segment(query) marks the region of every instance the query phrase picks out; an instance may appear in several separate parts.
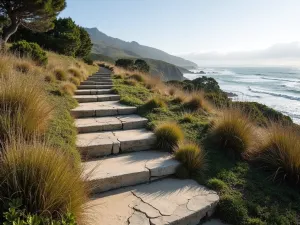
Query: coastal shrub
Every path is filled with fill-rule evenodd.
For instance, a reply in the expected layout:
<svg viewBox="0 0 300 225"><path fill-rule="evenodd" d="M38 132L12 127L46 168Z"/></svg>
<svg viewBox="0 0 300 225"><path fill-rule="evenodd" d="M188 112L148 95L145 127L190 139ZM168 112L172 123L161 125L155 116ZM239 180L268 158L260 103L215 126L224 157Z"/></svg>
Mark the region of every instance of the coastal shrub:
<svg viewBox="0 0 300 225"><path fill-rule="evenodd" d="M153 98L147 101L142 107L144 110L151 110L157 108L164 108L166 107L166 103L160 98L156 97L153 97Z"/></svg>
<svg viewBox="0 0 300 225"><path fill-rule="evenodd" d="M15 67L16 71L26 74L32 69L32 65L28 62L24 61L25 62L17 62L15 65Z"/></svg>
<svg viewBox="0 0 300 225"><path fill-rule="evenodd" d="M56 77L55 76L51 74L47 74L44 79L46 82L52 83L56 81Z"/></svg>
<svg viewBox="0 0 300 225"><path fill-rule="evenodd" d="M145 60L139 59L137 59L134 64L134 69L144 73L149 73L150 69L150 67Z"/></svg>
<svg viewBox="0 0 300 225"><path fill-rule="evenodd" d="M53 149L46 144L34 141L30 142L25 142L20 139L11 142L5 146L3 153L0 159L0 199L8 201L19 198L22 203L22 207L27 213L50 217L50 218L57 219L68 213L72 213L76 218L80 218L82 213L82 207L86 200L86 188L79 169L74 168L70 156L60 151Z"/></svg>
<svg viewBox="0 0 300 225"><path fill-rule="evenodd" d="M67 74L64 70L60 69L56 69L54 72L55 75L57 80L62 81L66 81L68 79L68 75Z"/></svg>
<svg viewBox="0 0 300 225"><path fill-rule="evenodd" d="M230 156L234 158L240 158L248 152L252 148L255 141L255 130L254 126L249 119L247 115L238 109L231 108L229 109L224 109L221 113L221 115L217 116L213 121L209 133L210 139L212 142L212 144Z"/></svg>
<svg viewBox="0 0 300 225"><path fill-rule="evenodd" d="M175 152L175 158L183 164L188 171L189 171L190 175L197 175L201 174L205 171L207 166L205 153L204 152L202 148L196 144L192 143L188 143L190 144L184 144L180 146L179 147Z"/></svg>
<svg viewBox="0 0 300 225"><path fill-rule="evenodd" d="M271 124L268 128L265 135L262 139L254 158L257 162L261 164L261 168L266 170L272 172L274 181L280 181L278 182L286 181L292 184L300 185L300 136L299 132L294 128L290 126L286 126L275 124Z"/></svg>
<svg viewBox="0 0 300 225"><path fill-rule="evenodd" d="M24 41L20 41L13 43L11 47L10 46L10 51L22 57L29 57L33 60L39 65L45 65L48 63L48 59L47 54L38 44L29 42L22 40Z"/></svg>
<svg viewBox="0 0 300 225"><path fill-rule="evenodd" d="M11 135L16 135L21 133L30 139L30 136L37 133L39 134L43 134L47 128L50 117L51 118L53 107L49 104L47 95L42 88L40 82L33 77L11 76L6 79L0 79L0 142L4 141Z"/></svg>
<svg viewBox="0 0 300 225"><path fill-rule="evenodd" d="M183 131L181 129L176 123L172 122L167 122L158 126L155 130L155 134L157 138L157 147L162 150L165 151L171 152L175 150L179 145L179 143L183 141L184 137Z"/></svg>
<svg viewBox="0 0 300 225"><path fill-rule="evenodd" d="M77 86L81 85L80 84L80 79L79 79L76 77L70 77L70 82Z"/></svg>
<svg viewBox="0 0 300 225"><path fill-rule="evenodd" d="M88 56L87 56L83 58L83 60L86 64L91 65L93 65L94 62L92 58Z"/></svg>
<svg viewBox="0 0 300 225"><path fill-rule="evenodd" d="M247 223L246 221L246 225L267 225L267 224L258 218L248 218Z"/></svg>
<svg viewBox="0 0 300 225"><path fill-rule="evenodd" d="M221 219L223 222L228 223L234 225L241 225L246 223L248 218L248 211L241 197L236 195L225 195L220 198L220 200L216 210L217 217Z"/></svg>
<svg viewBox="0 0 300 225"><path fill-rule="evenodd" d="M115 62L115 66L123 68L127 70L133 70L134 68L134 60L130 59L119 59Z"/></svg>
<svg viewBox="0 0 300 225"><path fill-rule="evenodd" d="M75 92L77 88L76 87L73 83L68 82L64 82L61 84L60 91L63 96L65 94L70 95L74 95Z"/></svg>

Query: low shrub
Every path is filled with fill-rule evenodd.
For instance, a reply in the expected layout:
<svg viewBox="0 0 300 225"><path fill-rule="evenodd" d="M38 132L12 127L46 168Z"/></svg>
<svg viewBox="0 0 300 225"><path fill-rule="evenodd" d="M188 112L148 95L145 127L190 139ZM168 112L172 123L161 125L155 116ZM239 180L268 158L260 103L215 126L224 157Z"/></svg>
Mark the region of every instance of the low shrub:
<svg viewBox="0 0 300 225"><path fill-rule="evenodd" d="M218 192L227 191L229 188L227 184L221 180L216 178L211 178L209 181L208 179L207 186L210 188Z"/></svg>
<svg viewBox="0 0 300 225"><path fill-rule="evenodd" d="M125 77L125 75L123 74L116 74L112 76L116 79L124 79Z"/></svg>
<svg viewBox="0 0 300 225"><path fill-rule="evenodd" d="M57 80L62 81L67 81L68 77L67 73L63 70L61 69L56 69L54 72L55 75Z"/></svg>
<svg viewBox="0 0 300 225"><path fill-rule="evenodd" d="M85 63L89 65L93 65L94 62L93 61L91 58L92 57L87 57L89 56L83 58L83 59Z"/></svg>
<svg viewBox="0 0 300 225"><path fill-rule="evenodd" d="M24 41L21 41L13 43L9 50L16 54L17 54L22 57L29 57L33 59L38 65L47 65L48 61L47 53L36 43L33 43L29 42L22 40Z"/></svg>
<svg viewBox="0 0 300 225"><path fill-rule="evenodd" d="M202 148L196 144L190 143L189 144L185 144L176 149L175 154L175 158L182 163L185 167L189 171L190 175L196 175L203 174L207 167L206 158L205 154Z"/></svg>
<svg viewBox="0 0 300 225"><path fill-rule="evenodd" d="M79 169L74 168L71 160L69 156L60 151L53 149L45 144L33 141L29 143L21 140L16 140L5 146L0 161L0 199L8 201L19 198L22 203L22 208L28 213L58 219L70 212L79 219L81 217L83 206L86 200L86 188ZM2 213L3 208L0 206Z"/></svg>
<svg viewBox="0 0 300 225"><path fill-rule="evenodd" d="M226 109L222 111L221 115L214 119L211 127L209 133L210 140L212 141L213 145L217 147L221 150L225 151L225 153L232 157L236 158L240 158L250 151L255 141L256 135L254 126L249 119L247 115L240 110L231 108L233 109Z"/></svg>
<svg viewBox="0 0 300 225"><path fill-rule="evenodd" d="M143 109L147 110L151 110L157 108L165 108L166 106L166 104L161 98L155 97L149 100L142 106L143 108Z"/></svg>
<svg viewBox="0 0 300 225"><path fill-rule="evenodd" d="M61 85L60 90L61 94L75 95L74 94L77 88L76 87L73 83L67 82L63 82Z"/></svg>
<svg viewBox="0 0 300 225"><path fill-rule="evenodd" d="M157 147L162 150L170 152L174 151L177 147L178 147L179 143L183 141L184 137L183 131L181 129L177 124L173 122L168 122L170 123L165 123L158 126L155 130L155 134L157 138Z"/></svg>
<svg viewBox="0 0 300 225"><path fill-rule="evenodd" d="M44 79L46 82L52 83L56 81L56 77L55 76L51 74L47 74Z"/></svg>
<svg viewBox="0 0 300 225"><path fill-rule="evenodd" d="M247 223L246 221L246 225L267 225L267 224L258 218L248 218Z"/></svg>
<svg viewBox="0 0 300 225"><path fill-rule="evenodd" d="M81 85L80 84L80 79L79 79L76 77L70 77L70 82L77 86Z"/></svg>
<svg viewBox="0 0 300 225"><path fill-rule="evenodd" d="M42 87L40 82L36 79L32 77L15 76L11 76L7 79L1 79L0 82L0 142L4 141L11 135L16 135L20 133L24 134L28 139L32 135L37 133L39 134L43 134L47 128L49 120L52 114L53 108L48 102L48 98Z"/></svg>
<svg viewBox="0 0 300 225"><path fill-rule="evenodd" d="M290 126L286 126L275 124L271 124L268 128L265 135L262 139L254 158L258 163L260 163L262 168L269 171L273 173L273 177L274 181L280 181L278 182L286 181L292 184L300 185L300 136L299 132Z"/></svg>
<svg viewBox="0 0 300 225"><path fill-rule="evenodd" d="M17 62L15 66L16 71L26 74L32 69L32 65L28 62Z"/></svg>
<svg viewBox="0 0 300 225"><path fill-rule="evenodd" d="M239 225L246 224L248 217L248 211L241 197L233 195L225 195L220 198L220 200L216 210L217 217L221 219L223 222L228 223L234 225Z"/></svg>

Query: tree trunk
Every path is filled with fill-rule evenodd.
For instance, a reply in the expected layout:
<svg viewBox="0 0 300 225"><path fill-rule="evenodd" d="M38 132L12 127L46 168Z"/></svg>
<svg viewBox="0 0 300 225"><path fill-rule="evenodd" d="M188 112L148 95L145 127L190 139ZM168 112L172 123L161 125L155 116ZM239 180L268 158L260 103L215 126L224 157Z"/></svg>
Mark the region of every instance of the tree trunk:
<svg viewBox="0 0 300 225"><path fill-rule="evenodd" d="M3 31L1 43L1 47L2 51L5 50L5 46L7 42L11 36L12 35L16 32L19 26L19 23L15 21L17 20L15 19L11 19L11 23L8 27L4 28L3 27Z"/></svg>

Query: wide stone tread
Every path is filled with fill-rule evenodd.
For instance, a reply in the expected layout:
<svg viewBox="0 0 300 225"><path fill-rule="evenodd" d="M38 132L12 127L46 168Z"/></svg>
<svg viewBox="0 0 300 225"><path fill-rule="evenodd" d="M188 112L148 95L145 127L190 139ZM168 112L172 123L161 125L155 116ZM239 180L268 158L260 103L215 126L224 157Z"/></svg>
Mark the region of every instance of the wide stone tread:
<svg viewBox="0 0 300 225"><path fill-rule="evenodd" d="M84 89L82 90L77 90L75 91L75 95L94 95L109 94L113 93L113 90L111 89Z"/></svg>
<svg viewBox="0 0 300 225"><path fill-rule="evenodd" d="M112 81L84 81L80 83L82 84L80 85L112 85Z"/></svg>
<svg viewBox="0 0 300 225"><path fill-rule="evenodd" d="M142 184L111 191L96 195L88 202L87 206L88 210L86 213L93 224L118 225L164 225L168 224L177 225L195 225L199 224L201 219L212 214L219 200L217 193L206 188L200 185L194 180L183 180L168 178L146 184Z"/></svg>
<svg viewBox="0 0 300 225"><path fill-rule="evenodd" d="M110 89L114 86L112 85L82 85L78 86L79 91L80 90L83 89Z"/></svg>
<svg viewBox="0 0 300 225"><path fill-rule="evenodd" d="M148 121L147 119L134 114L130 115L125 115L109 117L84 118L78 119L75 120L75 126L76 126L79 133L83 133L96 132L103 131L124 130L135 129L144 128L146 125Z"/></svg>
<svg viewBox="0 0 300 225"><path fill-rule="evenodd" d="M174 174L180 163L174 159L171 154L159 151L148 151L144 152L138 152L113 156L106 158L82 163L84 170L83 175L89 183L93 193L98 193L122 187L130 186L149 182L152 178L156 178L156 179L168 176Z"/></svg>
<svg viewBox="0 0 300 225"><path fill-rule="evenodd" d="M132 106L126 106L121 104L117 101L108 101L104 102L100 102L84 103L80 103L79 106L71 110L71 114L76 118L97 117L104 116L125 115L132 114L136 112L137 108Z"/></svg>
<svg viewBox="0 0 300 225"><path fill-rule="evenodd" d="M131 130L109 131L102 132L90 133L77 134L77 147L81 153L85 158L92 158L122 153L137 151L149 150L155 147L156 141L156 137L154 133L145 129L135 129Z"/></svg>
<svg viewBox="0 0 300 225"><path fill-rule="evenodd" d="M105 95L77 95L73 96L79 103L92 102L98 102L109 101L113 101L120 100L120 95L112 94L107 94Z"/></svg>

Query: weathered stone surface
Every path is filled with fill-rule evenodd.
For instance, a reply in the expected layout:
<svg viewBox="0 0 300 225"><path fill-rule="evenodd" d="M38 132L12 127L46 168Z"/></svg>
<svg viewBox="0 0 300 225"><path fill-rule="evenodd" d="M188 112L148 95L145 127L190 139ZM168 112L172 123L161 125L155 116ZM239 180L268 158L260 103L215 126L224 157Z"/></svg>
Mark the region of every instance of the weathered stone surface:
<svg viewBox="0 0 300 225"><path fill-rule="evenodd" d="M95 192L101 192L117 188L149 182L151 177L152 171L160 171L160 173L155 175L158 177L162 177L174 174L176 170L176 167L180 164L176 160L172 159L172 156L168 153L156 151L148 151L144 152L139 152L128 154L124 154L116 156L82 163L84 170L84 175L87 179L92 185ZM147 167L148 164L157 165L150 168ZM160 170L160 167L164 169Z"/></svg>
<svg viewBox="0 0 300 225"><path fill-rule="evenodd" d="M90 95L109 94L113 93L113 90L111 89L99 89L101 90L93 89L86 89L82 90L77 90L75 91L75 95Z"/></svg>
<svg viewBox="0 0 300 225"><path fill-rule="evenodd" d="M113 87L113 85L82 85L78 86L79 91L81 89L109 89Z"/></svg>
<svg viewBox="0 0 300 225"><path fill-rule="evenodd" d="M134 151L148 150L152 148L156 142L156 138L154 134L150 131L143 129L135 129L137 130L120 131L88 133L77 134L77 146L80 151L86 155L90 157L95 157L102 156L119 153L119 151L125 152ZM110 154L109 149L111 149Z"/></svg>
<svg viewBox="0 0 300 225"><path fill-rule="evenodd" d="M127 221L137 221L142 224L150 218L150 224L161 225L171 224L175 225L197 225L204 216L206 216L207 210L213 210L204 204L193 211L187 207L188 203L198 196L209 196L215 195L214 200L210 207L215 207L218 198L216 193L208 190L196 182L191 180L164 179L148 184L144 184L117 190L98 195L96 200L92 200L89 204L89 206L93 204L95 206L94 211L97 217L96 224L101 223L110 225L114 224L115 225L124 224L125 218L127 215ZM109 220L104 216L109 215ZM212 200L212 197L207 198Z"/></svg>
<svg viewBox="0 0 300 225"><path fill-rule="evenodd" d="M104 94L102 95L77 95L73 96L79 103L92 102L98 102L109 101L113 101L120 100L120 96L115 94Z"/></svg>
<svg viewBox="0 0 300 225"><path fill-rule="evenodd" d="M137 129L145 127L146 124L148 120L142 117L132 114L134 115L115 116L99 117L87 118L83 118L75 119L75 126L76 126L79 133L95 132L100 131L107 131L120 130Z"/></svg>
<svg viewBox="0 0 300 225"><path fill-rule="evenodd" d="M100 81L94 80L94 81L92 80L90 81L85 81L81 82L81 85L112 85L112 81L106 80L108 81Z"/></svg>
<svg viewBox="0 0 300 225"><path fill-rule="evenodd" d="M148 219L145 214L141 213L142 212L135 211L131 217L129 219L129 225L150 225L149 217Z"/></svg>
<svg viewBox="0 0 300 225"><path fill-rule="evenodd" d="M84 103L80 103L79 106L71 110L71 114L76 118L92 117L97 116L104 116L121 115L135 113L136 111L136 107L129 106L125 106L121 104L117 101L107 101L105 102L100 102Z"/></svg>

